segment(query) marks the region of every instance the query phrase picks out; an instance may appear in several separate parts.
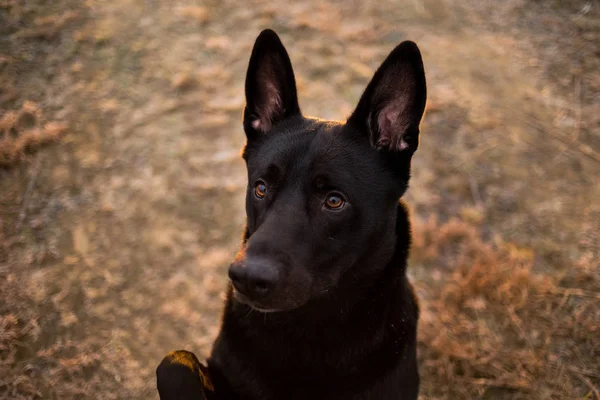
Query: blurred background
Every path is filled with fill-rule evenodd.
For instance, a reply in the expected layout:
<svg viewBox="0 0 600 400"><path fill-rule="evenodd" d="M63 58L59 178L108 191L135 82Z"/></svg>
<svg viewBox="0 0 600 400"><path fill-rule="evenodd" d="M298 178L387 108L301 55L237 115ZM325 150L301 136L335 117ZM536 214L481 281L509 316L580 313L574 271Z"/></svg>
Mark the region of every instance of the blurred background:
<svg viewBox="0 0 600 400"><path fill-rule="evenodd" d="M294 64L303 113L338 120L349 115L377 66L400 40L416 40L423 54L430 94L419 149L414 158L412 184L404 199L411 209L414 237L409 273L420 300L419 354L422 379L421 399L600 399L600 17L600 2L586 0L454 0L304 1L287 4L256 0L156 1L0 0L0 399L156 399L154 369L167 351L184 348L206 357L218 329L228 264L237 250L244 221L245 168L239 156L245 138L240 121L244 103L243 82L252 44L262 28L274 28L281 36Z"/></svg>

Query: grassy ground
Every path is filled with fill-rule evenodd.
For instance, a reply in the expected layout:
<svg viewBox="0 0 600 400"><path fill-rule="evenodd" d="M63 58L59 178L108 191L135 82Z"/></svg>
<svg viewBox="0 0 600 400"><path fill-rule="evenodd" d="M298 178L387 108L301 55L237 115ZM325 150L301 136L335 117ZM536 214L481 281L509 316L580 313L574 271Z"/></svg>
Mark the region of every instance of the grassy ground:
<svg viewBox="0 0 600 400"><path fill-rule="evenodd" d="M253 40L262 28L272 27L282 35L295 67L304 113L337 120L349 114L375 68L399 40L414 39L423 51L429 86L429 101L411 187L405 199L412 209L415 235L410 272L422 305L419 348L423 399L487 398L526 399L600 399L600 174L600 3L596 1L455 1L451 0L298 2L284 7L275 2L189 1L0 0L0 399L156 399L153 371L165 352L182 347L206 355L217 330L227 266L236 250L243 222L244 167L238 155L245 138L239 122L243 99L243 80Z"/></svg>

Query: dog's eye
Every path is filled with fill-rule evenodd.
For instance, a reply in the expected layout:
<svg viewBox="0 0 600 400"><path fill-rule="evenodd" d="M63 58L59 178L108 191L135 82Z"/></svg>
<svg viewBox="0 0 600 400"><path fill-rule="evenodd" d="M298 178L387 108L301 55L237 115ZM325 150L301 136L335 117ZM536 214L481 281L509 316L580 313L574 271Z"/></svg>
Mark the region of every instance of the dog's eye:
<svg viewBox="0 0 600 400"><path fill-rule="evenodd" d="M259 181L255 184L255 188L254 192L256 197L260 199L264 198L266 194L267 189L266 185L263 181Z"/></svg>
<svg viewBox="0 0 600 400"><path fill-rule="evenodd" d="M326 207L332 210L339 210L344 207L345 202L344 198L338 193L330 193L327 197L325 205L326 205Z"/></svg>

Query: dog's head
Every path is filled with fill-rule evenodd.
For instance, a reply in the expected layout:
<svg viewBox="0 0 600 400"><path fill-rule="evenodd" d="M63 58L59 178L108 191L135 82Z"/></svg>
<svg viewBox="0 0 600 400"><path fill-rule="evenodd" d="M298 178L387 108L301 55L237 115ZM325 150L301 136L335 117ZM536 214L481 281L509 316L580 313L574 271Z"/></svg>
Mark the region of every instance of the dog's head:
<svg viewBox="0 0 600 400"><path fill-rule="evenodd" d="M418 47L412 42L403 42L394 49L376 72L361 98L355 110L345 123L319 120L302 116L298 103L294 74L288 54L275 32L266 29L257 38L250 60L246 80L246 106L242 117L247 140L243 155L248 168L248 184L246 198L247 224L247 242L230 267L229 273L237 300L263 311L280 311L298 308L313 299L336 290L342 279L349 276L359 285L369 282L391 258L395 244L394 232L398 199L406 190L410 174L410 160L418 145L419 126L426 103L426 84L422 60Z"/></svg>

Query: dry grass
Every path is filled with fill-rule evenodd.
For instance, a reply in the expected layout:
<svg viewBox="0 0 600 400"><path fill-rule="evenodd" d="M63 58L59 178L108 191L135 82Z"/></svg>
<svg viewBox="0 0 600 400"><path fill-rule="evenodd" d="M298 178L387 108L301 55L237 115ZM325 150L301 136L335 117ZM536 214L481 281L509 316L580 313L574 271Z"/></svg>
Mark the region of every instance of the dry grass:
<svg viewBox="0 0 600 400"><path fill-rule="evenodd" d="M598 6L597 2L562 2L427 1L329 2L312 1L287 4L257 0L242 7L231 1L201 6L195 1L158 2L152 7L135 0L112 2L68 0L0 0L0 96L0 399L155 399L154 369L162 356L174 348L188 348L205 357L217 331L228 260L235 254L243 218L244 168L237 155L244 138L239 121L243 100L243 79L254 36L265 26L280 32L293 60L304 112L327 118L341 118L351 110L375 67L398 41L412 38L422 48L427 68L430 104L407 202L415 208L415 238L410 269L422 309L419 350L423 399L499 398L520 399L600 399L600 275L600 216L597 204L598 116ZM49 156L29 156L44 144L60 139L66 127L52 120L69 121L69 145L46 147ZM34 162L21 168L3 168L31 158ZM417 216L433 214L440 218L420 222ZM444 220L456 214L463 219Z"/></svg>
<svg viewBox="0 0 600 400"><path fill-rule="evenodd" d="M34 39L41 39L48 40L56 38L62 31L66 25L77 18L78 14L72 11L67 11L60 15L53 15L35 18L33 21L33 27L20 30L15 34L15 38Z"/></svg>
<svg viewBox="0 0 600 400"><path fill-rule="evenodd" d="M208 21L210 17L209 11L206 7L198 6L186 6L180 7L177 11L178 15L184 18L200 23L204 23Z"/></svg>
<svg viewBox="0 0 600 400"><path fill-rule="evenodd" d="M455 219L442 223L433 218L426 222L416 224L413 251L413 268L423 268L417 287L421 299L422 315L419 332L425 392L449 398L492 397L521 398L598 398L600 383L600 277L587 256L571 267L565 276L558 278L535 271L535 253L498 239L492 244L484 242L477 227Z"/></svg>
<svg viewBox="0 0 600 400"><path fill-rule="evenodd" d="M33 102L25 102L19 110L6 112L0 119L0 167L6 167L24 159L29 154L38 149L39 147L48 143L57 141L66 130L66 124L55 122L50 122L42 125L40 121L42 116L41 111Z"/></svg>
<svg viewBox="0 0 600 400"><path fill-rule="evenodd" d="M119 377L111 366L120 363L126 365L131 356L125 349L109 348L98 338L76 341L67 339L49 340L46 332L50 329L58 331L53 317L58 310L54 307L36 305L27 297L13 275L9 275L0 282L0 294L5 300L0 307L0 400L52 399L70 399L95 397L94 393L102 393L102 399L120 399L126 390L116 391L122 383L117 381ZM49 343L46 347L41 343Z"/></svg>

